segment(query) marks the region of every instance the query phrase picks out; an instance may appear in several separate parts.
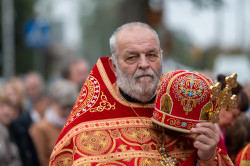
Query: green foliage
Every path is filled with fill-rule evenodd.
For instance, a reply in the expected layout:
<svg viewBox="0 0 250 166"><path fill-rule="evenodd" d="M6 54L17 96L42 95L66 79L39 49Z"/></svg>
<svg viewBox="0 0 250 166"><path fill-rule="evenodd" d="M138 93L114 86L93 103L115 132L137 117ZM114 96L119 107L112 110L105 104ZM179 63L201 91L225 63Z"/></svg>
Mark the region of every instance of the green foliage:
<svg viewBox="0 0 250 166"><path fill-rule="evenodd" d="M33 61L32 54L32 50L27 49L24 44L24 26L27 20L34 17L34 12L33 8L35 3L36 3L36 0L15 0L13 1L14 5L14 20L15 28L14 26L15 32L15 55L16 63L15 61L16 67L16 73L19 74L24 73L28 71L33 69L32 63ZM1 47L1 53L2 51L2 33L1 35L0 41ZM2 12L1 10L0 16L1 20L0 24L2 24ZM0 25L1 29L2 31L2 25ZM0 2L0 6L2 7L1 4Z"/></svg>
<svg viewBox="0 0 250 166"><path fill-rule="evenodd" d="M15 30L16 50L16 70L17 74L21 73L25 73L28 71L33 69L33 65L32 67L33 61L32 54L32 50L29 50L24 44L24 28L26 21L34 17L34 12L33 8L35 3L36 3L36 0L16 0L14 1L15 15Z"/></svg>
<svg viewBox="0 0 250 166"><path fill-rule="evenodd" d="M85 5L82 10L86 12L82 13L81 20L81 25L83 28L83 42L82 51L87 60L91 63L92 67L96 62L96 60L100 57L106 56L110 56L109 43L109 38L113 32L116 28L118 23L118 7L117 7L121 1L114 0L104 1L92 0L87 2L86 4L86 0L83 5Z"/></svg>
<svg viewBox="0 0 250 166"><path fill-rule="evenodd" d="M182 31L179 30L179 31L176 30L171 32L173 37L173 49L171 55L171 57L182 64L189 66L191 66L193 65L193 61L192 60L190 51L191 45L191 41L189 36Z"/></svg>

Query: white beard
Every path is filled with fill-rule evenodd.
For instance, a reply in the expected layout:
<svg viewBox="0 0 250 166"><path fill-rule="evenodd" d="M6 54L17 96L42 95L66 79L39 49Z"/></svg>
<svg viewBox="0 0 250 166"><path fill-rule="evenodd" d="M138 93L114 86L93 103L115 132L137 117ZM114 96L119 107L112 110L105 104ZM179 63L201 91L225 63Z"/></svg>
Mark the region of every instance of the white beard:
<svg viewBox="0 0 250 166"><path fill-rule="evenodd" d="M120 88L128 95L133 98L144 103L152 99L153 98L156 91L157 85L159 80L161 76L162 71L161 67L158 72L159 73L156 73L150 68L146 70L144 70L138 69L133 76L131 76L125 72L122 72L117 66L117 81L116 81L119 87ZM143 75L150 75L150 77L143 77L141 78L139 77ZM151 82L151 84L148 83Z"/></svg>

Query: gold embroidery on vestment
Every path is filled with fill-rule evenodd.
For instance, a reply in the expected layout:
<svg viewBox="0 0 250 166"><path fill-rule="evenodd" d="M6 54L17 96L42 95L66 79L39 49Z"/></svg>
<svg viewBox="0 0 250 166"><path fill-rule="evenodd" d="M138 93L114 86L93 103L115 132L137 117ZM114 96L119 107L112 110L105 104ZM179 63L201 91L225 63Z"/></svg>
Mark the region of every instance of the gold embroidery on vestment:
<svg viewBox="0 0 250 166"><path fill-rule="evenodd" d="M87 132L82 132L82 133L76 136L76 147L78 147L81 152L92 155L98 155L104 153L111 147L112 143L111 138L108 132L106 131L85 131Z"/></svg>
<svg viewBox="0 0 250 166"><path fill-rule="evenodd" d="M98 107L92 108L91 107L90 112L102 112L105 108L105 110L109 110L111 109L115 110L115 102L113 105L108 102L107 97L107 96L102 93L104 92L101 92L101 99L102 101L100 102Z"/></svg>

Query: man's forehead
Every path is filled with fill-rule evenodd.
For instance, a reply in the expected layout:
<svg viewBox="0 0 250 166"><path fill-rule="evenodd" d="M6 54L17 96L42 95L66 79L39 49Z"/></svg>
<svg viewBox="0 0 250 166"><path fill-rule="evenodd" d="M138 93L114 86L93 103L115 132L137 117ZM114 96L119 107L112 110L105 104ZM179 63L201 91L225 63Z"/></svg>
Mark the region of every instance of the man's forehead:
<svg viewBox="0 0 250 166"><path fill-rule="evenodd" d="M144 27L128 27L128 28L121 30L117 35L117 44L120 43L124 44L125 43L131 43L135 44L137 43L141 44L146 43L157 42L158 45L157 39L153 32L150 30Z"/></svg>
<svg viewBox="0 0 250 166"><path fill-rule="evenodd" d="M159 51L155 48L154 47L150 48L148 48L150 47L146 48L141 52L156 52ZM138 49L134 48L127 48L125 51L128 53L137 53L138 51Z"/></svg>
<svg viewBox="0 0 250 166"><path fill-rule="evenodd" d="M121 30L117 33L117 36L130 35L135 35L139 33L152 33L153 35L153 32L147 28L146 27L136 26L130 26L132 27L127 27Z"/></svg>

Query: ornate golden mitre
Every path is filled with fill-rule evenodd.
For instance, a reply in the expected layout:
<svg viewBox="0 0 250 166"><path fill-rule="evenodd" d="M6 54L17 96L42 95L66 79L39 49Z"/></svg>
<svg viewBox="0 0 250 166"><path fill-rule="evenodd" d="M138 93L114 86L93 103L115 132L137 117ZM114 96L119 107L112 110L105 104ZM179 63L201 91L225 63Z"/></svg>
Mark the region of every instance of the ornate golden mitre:
<svg viewBox="0 0 250 166"><path fill-rule="evenodd" d="M160 80L158 85L157 92L156 104L152 121L157 124L170 129L186 133L190 133L190 129L194 127L198 123L212 121L210 122L214 123L219 121L219 113L222 108L227 108L228 111L232 109L237 107L236 100L237 102L236 96L232 94L231 89L237 86L237 74L233 74L229 77L226 77L226 87L221 91L221 83L217 83L215 84L212 80L201 74L196 72L191 72L183 70L173 72L169 72L163 75Z"/></svg>

